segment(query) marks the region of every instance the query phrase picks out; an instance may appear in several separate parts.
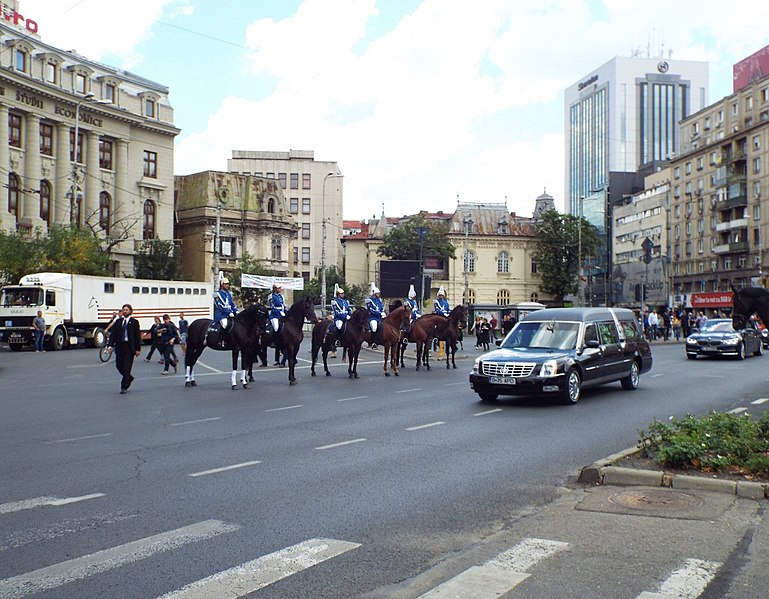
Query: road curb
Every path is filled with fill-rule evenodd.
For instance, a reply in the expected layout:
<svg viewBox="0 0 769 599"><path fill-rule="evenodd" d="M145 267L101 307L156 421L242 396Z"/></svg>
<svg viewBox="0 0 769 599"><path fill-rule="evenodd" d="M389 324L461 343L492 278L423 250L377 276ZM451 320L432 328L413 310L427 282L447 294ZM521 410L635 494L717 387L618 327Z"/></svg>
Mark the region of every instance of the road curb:
<svg viewBox="0 0 769 599"><path fill-rule="evenodd" d="M642 450L634 446L599 460L581 470L577 480L582 484L603 485L601 484L624 486L657 486L678 489L699 490L717 492L753 499L764 499L769 498L769 483L760 483L748 481L736 481L670 473L663 471L629 468L617 466L616 463L627 457L640 453Z"/></svg>

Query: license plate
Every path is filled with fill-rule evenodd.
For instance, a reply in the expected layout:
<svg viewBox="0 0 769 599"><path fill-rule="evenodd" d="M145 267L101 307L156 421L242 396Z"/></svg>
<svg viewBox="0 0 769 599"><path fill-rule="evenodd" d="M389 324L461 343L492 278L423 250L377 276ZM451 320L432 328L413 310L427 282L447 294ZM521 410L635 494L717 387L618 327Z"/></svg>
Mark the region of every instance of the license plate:
<svg viewBox="0 0 769 599"><path fill-rule="evenodd" d="M713 352L717 351L717 349L716 347L712 347L706 346L707 347L702 347L701 350L705 352Z"/></svg>
<svg viewBox="0 0 769 599"><path fill-rule="evenodd" d="M494 384L515 385L517 380L513 377L503 377L491 376L490 379L490 383Z"/></svg>

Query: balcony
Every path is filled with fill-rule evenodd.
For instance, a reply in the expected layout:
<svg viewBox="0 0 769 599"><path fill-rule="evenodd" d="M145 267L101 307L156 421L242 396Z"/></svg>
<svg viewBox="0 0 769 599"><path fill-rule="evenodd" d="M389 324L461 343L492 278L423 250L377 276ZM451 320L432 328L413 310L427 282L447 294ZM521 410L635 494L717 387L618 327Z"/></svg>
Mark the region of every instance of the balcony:
<svg viewBox="0 0 769 599"><path fill-rule="evenodd" d="M748 203L747 191L743 189L738 192L737 195L730 196L726 203L721 205L719 209L730 209L742 207L747 207Z"/></svg>
<svg viewBox="0 0 769 599"><path fill-rule="evenodd" d="M742 218L724 222L718 223L716 226L716 231L720 232L724 231L728 231L733 229L746 228L748 227L748 218Z"/></svg>

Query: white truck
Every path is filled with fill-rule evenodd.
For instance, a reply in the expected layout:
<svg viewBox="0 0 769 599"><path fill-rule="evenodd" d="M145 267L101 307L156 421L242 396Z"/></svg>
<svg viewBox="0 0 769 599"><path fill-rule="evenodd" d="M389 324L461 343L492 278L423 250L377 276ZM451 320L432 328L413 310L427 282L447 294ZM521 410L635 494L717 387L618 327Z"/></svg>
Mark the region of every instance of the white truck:
<svg viewBox="0 0 769 599"><path fill-rule="evenodd" d="M154 321L153 317L169 313L175 323L181 311L190 322L200 318L211 318L213 305L211 283L201 282L149 280L54 273L36 273L23 276L18 285L7 285L0 290L0 341L6 342L15 351L34 344L33 320L40 310L46 323L46 346L53 350L59 350L67 346L84 345L99 347L105 342L105 327L125 303L131 304L145 339Z"/></svg>

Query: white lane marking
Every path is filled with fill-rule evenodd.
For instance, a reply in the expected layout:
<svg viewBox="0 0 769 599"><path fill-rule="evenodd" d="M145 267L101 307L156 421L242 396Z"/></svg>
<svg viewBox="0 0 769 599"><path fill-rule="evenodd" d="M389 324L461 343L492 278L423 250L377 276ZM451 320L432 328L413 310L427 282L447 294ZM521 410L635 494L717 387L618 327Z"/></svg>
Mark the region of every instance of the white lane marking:
<svg viewBox="0 0 769 599"><path fill-rule="evenodd" d="M250 466L260 464L262 461L250 461L246 462L223 467L188 474L188 476L193 477L198 477L207 475L214 474Z"/></svg>
<svg viewBox="0 0 769 599"><path fill-rule="evenodd" d="M69 438L50 441L44 442L47 444L53 444L60 443L73 442L82 440L86 440L105 437L112 436L114 433L105 433L99 434L92 435L73 438Z"/></svg>
<svg viewBox="0 0 769 599"><path fill-rule="evenodd" d="M102 492L82 496L65 498L61 498L46 496L30 499L0 504L0 514L5 514L45 506L60 506L106 496Z"/></svg>
<svg viewBox="0 0 769 599"><path fill-rule="evenodd" d="M687 559L681 568L672 572L668 578L663 582L658 593L642 593L637 599L645 599L673 597L677 599L695 599L700 596L715 575L722 564L718 562L714 562L696 559Z"/></svg>
<svg viewBox="0 0 769 599"><path fill-rule="evenodd" d="M358 548L361 544L337 540L320 538L308 540L272 553L189 584L182 588L164 595L160 599L191 599L220 598L235 599L254 592L299 572L354 549Z"/></svg>
<svg viewBox="0 0 769 599"><path fill-rule="evenodd" d="M218 520L208 520L121 545L78 558L56 564L0 581L0 599L14 599L35 593L56 588L65 584L90 577L124 565L148 558L155 554L168 551L189 543L201 541L222 534L238 530L241 526L225 523Z"/></svg>
<svg viewBox="0 0 769 599"><path fill-rule="evenodd" d="M769 398L760 398L751 402L751 404L756 405L760 405L769 401Z"/></svg>
<svg viewBox="0 0 769 599"><path fill-rule="evenodd" d="M297 405L288 406L277 408L264 410L264 413L281 411L294 409L303 407L302 403Z"/></svg>
<svg viewBox="0 0 769 599"><path fill-rule="evenodd" d="M214 417L210 418L179 422L174 423L170 423L169 426L180 426L194 424L203 423L221 420L221 417Z"/></svg>
<svg viewBox="0 0 769 599"><path fill-rule="evenodd" d="M651 378L656 378L666 376L668 376L664 373L657 373L652 375L651 374Z"/></svg>
<svg viewBox="0 0 769 599"><path fill-rule="evenodd" d="M321 446L314 448L317 450L322 450L334 448L366 441L368 439L362 438L358 438L352 440Z"/></svg>
<svg viewBox="0 0 769 599"><path fill-rule="evenodd" d="M526 538L518 544L481 565L472 567L422 595L417 599L446 599L458 597L472 597L476 599L496 598L508 592L529 576L527 571L541 560L567 548L569 543L532 538Z"/></svg>
<svg viewBox="0 0 769 599"><path fill-rule="evenodd" d="M432 423L411 427L404 429L407 431L414 431L429 428L446 424L445 422L441 421L437 421Z"/></svg>
<svg viewBox="0 0 769 599"><path fill-rule="evenodd" d="M503 410L500 408L495 408L489 410L476 413L473 414L473 416L481 416L494 413L500 412Z"/></svg>
<svg viewBox="0 0 769 599"><path fill-rule="evenodd" d="M229 372L225 373L225 371L219 370L210 366L199 360L195 363L195 367L199 365L217 374L229 374Z"/></svg>
<svg viewBox="0 0 769 599"><path fill-rule="evenodd" d="M739 407L728 411L727 413L734 414L738 414L744 412L745 412L749 409L746 407Z"/></svg>
<svg viewBox="0 0 769 599"><path fill-rule="evenodd" d="M414 388L412 389L399 390L395 392L397 393L407 393L412 392L419 391L423 390L420 388Z"/></svg>
<svg viewBox="0 0 769 599"><path fill-rule="evenodd" d="M370 396L357 396L355 397L351 397L347 398L337 399L338 402L342 402L355 400L368 398Z"/></svg>
<svg viewBox="0 0 769 599"><path fill-rule="evenodd" d="M463 382L450 383L443 385L446 386L451 386L464 385L469 384L465 381L461 381Z"/></svg>
<svg viewBox="0 0 769 599"><path fill-rule="evenodd" d="M717 378L721 379L726 377L723 375L703 374L702 373L701 377L706 378Z"/></svg>

